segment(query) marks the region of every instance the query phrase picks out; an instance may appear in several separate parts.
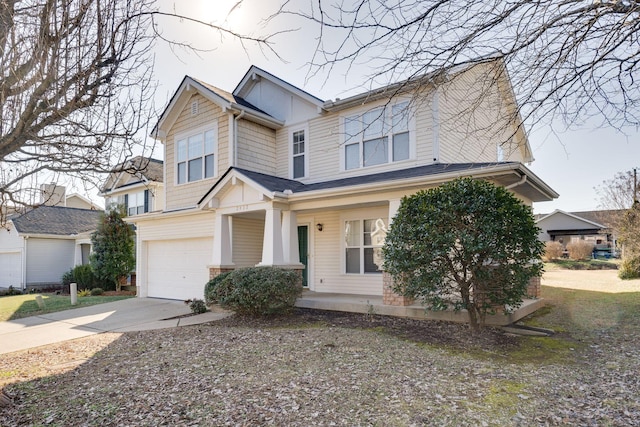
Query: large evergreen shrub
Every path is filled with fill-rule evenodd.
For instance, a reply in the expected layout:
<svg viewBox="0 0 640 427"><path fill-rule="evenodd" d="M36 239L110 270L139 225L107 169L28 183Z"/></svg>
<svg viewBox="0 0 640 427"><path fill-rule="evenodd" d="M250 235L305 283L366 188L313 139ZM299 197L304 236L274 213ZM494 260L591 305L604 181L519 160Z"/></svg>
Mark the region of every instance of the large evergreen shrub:
<svg viewBox="0 0 640 427"><path fill-rule="evenodd" d="M464 178L452 181L435 188L421 191L409 197L404 197L387 235L384 249L384 269L393 276L396 293L419 300L429 309L436 310L452 309L468 311L472 329L477 330L483 325L486 314L516 308L522 303L530 278L541 275L543 266L540 260L545 247L538 239L538 231L530 207L525 205L507 190L485 181Z"/></svg>

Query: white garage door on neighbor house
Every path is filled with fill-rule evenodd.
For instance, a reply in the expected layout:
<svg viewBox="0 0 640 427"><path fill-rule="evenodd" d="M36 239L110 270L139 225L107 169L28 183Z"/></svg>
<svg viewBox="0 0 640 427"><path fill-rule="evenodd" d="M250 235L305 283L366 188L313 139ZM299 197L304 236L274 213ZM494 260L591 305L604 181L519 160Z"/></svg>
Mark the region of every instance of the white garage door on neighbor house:
<svg viewBox="0 0 640 427"><path fill-rule="evenodd" d="M7 253L0 253L0 287L7 288L12 285L15 288L21 288L22 274L21 252L9 252Z"/></svg>

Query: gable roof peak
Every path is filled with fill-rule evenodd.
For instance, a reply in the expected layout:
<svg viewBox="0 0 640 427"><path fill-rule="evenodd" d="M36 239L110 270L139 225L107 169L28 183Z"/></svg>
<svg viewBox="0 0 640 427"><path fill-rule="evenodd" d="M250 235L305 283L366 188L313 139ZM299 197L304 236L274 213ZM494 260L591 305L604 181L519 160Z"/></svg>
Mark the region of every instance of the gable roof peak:
<svg viewBox="0 0 640 427"><path fill-rule="evenodd" d="M324 104L323 100L273 74L266 71L258 66L252 65L245 74L232 93L234 96L245 97L259 80L264 78L276 85L281 87L288 91L293 93L313 104L320 107Z"/></svg>

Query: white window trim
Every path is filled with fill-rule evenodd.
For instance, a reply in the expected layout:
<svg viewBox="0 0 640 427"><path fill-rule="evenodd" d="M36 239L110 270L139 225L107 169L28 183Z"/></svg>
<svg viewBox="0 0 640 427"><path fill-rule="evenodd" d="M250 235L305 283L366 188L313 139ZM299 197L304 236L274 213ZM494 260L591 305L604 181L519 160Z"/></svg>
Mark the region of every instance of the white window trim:
<svg viewBox="0 0 640 427"><path fill-rule="evenodd" d="M144 213L145 197L145 191L144 190L138 191L132 193L128 193L128 197L127 216L132 216ZM129 210L135 207L137 211L134 213L130 213ZM136 198L136 202L135 206L131 203L134 196ZM139 195L141 198L141 205L137 200ZM138 210L141 206L143 212L138 212Z"/></svg>
<svg viewBox="0 0 640 427"><path fill-rule="evenodd" d="M393 166L415 161L417 152L416 145L416 113L414 109L410 98L400 98L387 103L376 103L365 108L361 108L344 113L339 116L340 142L340 171L346 173L363 170L380 169L388 168ZM346 169L346 138L345 119L356 115L361 116L365 113L383 107L385 108L385 115L389 116L393 106L407 101L410 115L408 124L409 140L409 158L397 161L393 161L393 155L392 132L385 134L388 138L387 143L388 145L387 162L375 165L368 166L364 166L362 157L363 145L363 139L359 139L359 167L350 169Z"/></svg>
<svg viewBox="0 0 640 427"><path fill-rule="evenodd" d="M350 211L347 213L340 215L340 270L341 274L351 277L376 276L380 273L364 273L364 257L360 256L360 269L361 273L346 273L346 255L345 232L345 222L357 220L361 221L361 224L364 224L364 220L371 219L380 218L384 219L388 230L390 225L389 222L389 212L388 208L375 208L371 209L365 209ZM363 234L364 230L362 228L360 239L361 239L359 248L364 248L363 241ZM362 256L364 251L361 251Z"/></svg>
<svg viewBox="0 0 640 427"><path fill-rule="evenodd" d="M217 121L215 121L210 123L182 133L176 134L173 140L173 155L174 185L181 186L200 182L211 179L217 178L219 173L218 166L219 159L218 126ZM188 170L187 173L187 180L183 183L178 183L178 163L177 142L184 139L187 139L191 136L199 134L203 134L207 131L214 131L214 142L213 153L214 157L213 174L211 177L203 177L202 179L194 181L188 181ZM188 165L190 158L186 160ZM203 168L204 166L204 156L203 159Z"/></svg>
<svg viewBox="0 0 640 427"><path fill-rule="evenodd" d="M309 134L308 125L304 125L296 126L290 128L288 134L288 155L289 177L292 179L307 179L309 176ZM304 131L305 140L304 163L305 172L302 177L294 178L293 145L293 134L300 131Z"/></svg>

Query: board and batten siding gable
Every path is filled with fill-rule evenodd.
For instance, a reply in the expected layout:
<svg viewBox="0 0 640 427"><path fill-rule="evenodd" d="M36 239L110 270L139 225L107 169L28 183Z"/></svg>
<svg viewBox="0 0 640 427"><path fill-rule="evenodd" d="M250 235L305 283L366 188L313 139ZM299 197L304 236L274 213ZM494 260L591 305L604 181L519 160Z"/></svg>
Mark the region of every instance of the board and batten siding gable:
<svg viewBox="0 0 640 427"><path fill-rule="evenodd" d="M236 216L232 220L233 240L232 245L233 249L232 260L235 268L253 267L262 261L262 237L264 234L264 219L247 218Z"/></svg>
<svg viewBox="0 0 640 427"><path fill-rule="evenodd" d="M228 150L229 126L228 113L223 112L221 108L196 92L186 103L184 108L169 131L165 143L165 192L166 196L165 205L165 210L171 210L195 206L197 202L211 187L216 181L229 167L229 155ZM176 183L175 144L177 136L188 135L190 131L204 128L213 123L217 123L217 158L216 162L217 176L194 182L178 185ZM191 113L191 106L194 101L198 103L198 112L194 117Z"/></svg>
<svg viewBox="0 0 640 427"><path fill-rule="evenodd" d="M260 79L257 83L253 85L249 92L243 96L245 100L256 106L278 120L281 120L287 123L296 123L317 115L317 107L313 104L282 87L266 79Z"/></svg>
<svg viewBox="0 0 640 427"><path fill-rule="evenodd" d="M238 121L237 132L237 166L246 169L271 175L276 175L276 140L275 131L264 126L243 119Z"/></svg>
<svg viewBox="0 0 640 427"><path fill-rule="evenodd" d="M69 240L57 239L33 238L27 239L26 280L27 285L61 283L62 275L74 267L75 253L75 240Z"/></svg>
<svg viewBox="0 0 640 427"><path fill-rule="evenodd" d="M512 124L507 104L499 89L495 67L492 63L476 66L453 77L451 81L444 83L438 90L438 100L440 155L441 163L478 162L493 162L498 160L497 144L501 143L504 155L502 161L523 161L523 148L516 144L512 134L515 130Z"/></svg>

